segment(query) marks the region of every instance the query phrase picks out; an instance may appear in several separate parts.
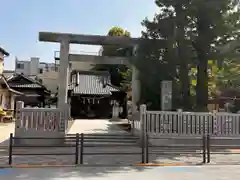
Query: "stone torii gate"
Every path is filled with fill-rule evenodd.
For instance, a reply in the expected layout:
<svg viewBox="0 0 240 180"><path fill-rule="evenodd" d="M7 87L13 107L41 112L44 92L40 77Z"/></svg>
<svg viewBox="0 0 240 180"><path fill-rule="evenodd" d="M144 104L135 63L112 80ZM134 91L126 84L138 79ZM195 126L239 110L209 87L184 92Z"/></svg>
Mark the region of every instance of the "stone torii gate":
<svg viewBox="0 0 240 180"><path fill-rule="evenodd" d="M125 65L129 64L131 58L137 58L136 51L137 53L137 47L140 42L141 38L134 38L122 37L110 36L90 35L86 35L65 33L43 32L39 32L39 41L60 43L60 64L59 75L58 104L59 108L64 111L68 106L67 101L67 97L69 69L69 61L90 62L94 64L125 64ZM133 47L133 53L136 56L130 57L113 57L101 56L87 55L73 54L69 54L69 47L71 43L74 44L97 45L118 45L122 47ZM132 66L132 96L133 112L136 111L137 105L139 101L140 97L140 82L138 78L138 71L136 67ZM66 126L64 122L61 122L62 126Z"/></svg>
<svg viewBox="0 0 240 180"><path fill-rule="evenodd" d="M70 43L76 44L97 45L118 45L122 47L136 47L139 42L139 38L117 37L107 36L91 35L71 34L63 33L43 32L39 32L39 41L50 42L56 42L60 43L60 63L59 76L58 103L59 109L64 111L68 106L67 101L67 97L69 69L69 61L90 62L94 64L123 64L128 65L131 57L115 57L99 56L89 55L69 54L69 49ZM140 83L138 79L138 69L132 66L133 69L132 74L132 97L133 109L136 110L137 104L139 100L140 96ZM62 126L66 126L64 122L61 122ZM137 48L132 48L135 49L135 53ZM64 128L66 127L61 127Z"/></svg>

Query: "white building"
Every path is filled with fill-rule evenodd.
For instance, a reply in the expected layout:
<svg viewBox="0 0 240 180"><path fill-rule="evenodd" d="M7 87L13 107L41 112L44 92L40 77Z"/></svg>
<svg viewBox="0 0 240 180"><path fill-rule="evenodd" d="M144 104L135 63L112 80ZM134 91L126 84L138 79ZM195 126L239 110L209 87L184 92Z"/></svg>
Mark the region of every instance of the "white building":
<svg viewBox="0 0 240 180"><path fill-rule="evenodd" d="M52 63L40 62L38 57L32 57L31 56L30 61L26 61L18 60L16 57L15 64L15 73L22 74L33 77L37 77L46 87L49 90L53 93L57 93L58 81L59 62L59 58L56 58L56 53L55 56L55 63ZM78 70L87 71L92 69L92 65L90 63L80 62L70 62L71 69Z"/></svg>
<svg viewBox="0 0 240 180"><path fill-rule="evenodd" d="M32 57L31 56L30 61L26 61L18 60L16 57L15 62L15 73L17 73L21 74L21 73L25 75L36 76L45 72L54 71L58 71L58 65L57 65L54 63L50 63L40 62L38 57Z"/></svg>

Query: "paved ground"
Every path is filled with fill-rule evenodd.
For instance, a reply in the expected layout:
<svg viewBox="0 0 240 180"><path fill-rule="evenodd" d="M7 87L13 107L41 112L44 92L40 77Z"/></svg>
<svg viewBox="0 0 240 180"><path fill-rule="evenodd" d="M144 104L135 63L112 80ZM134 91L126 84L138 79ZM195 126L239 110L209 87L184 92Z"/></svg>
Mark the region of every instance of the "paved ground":
<svg viewBox="0 0 240 180"><path fill-rule="evenodd" d="M0 146L3 146L3 143L2 142L9 138L11 132L12 134L14 131L15 123L0 123Z"/></svg>
<svg viewBox="0 0 240 180"><path fill-rule="evenodd" d="M97 144L96 147L92 147L84 148L84 152L89 154L83 156L83 160L84 164L92 165L96 164L115 165L125 165L136 164L141 162L141 149L134 139L128 144L132 146L123 146L119 144L111 147L99 147ZM55 164L73 164L75 160L75 147L73 142L73 147L61 148L49 148L19 149L14 148L13 152L18 153L30 154L31 153L60 153L71 153L74 155L63 155L59 156L53 155L26 155L22 156L16 155L13 158L13 164L44 164L48 163ZM114 133L123 134L124 136L128 134L127 132L121 130L115 125L107 120L75 120L69 131L70 134L81 133L104 133L102 134L110 133ZM175 163L179 164L183 163L192 164L198 164L202 162L202 156L198 154L189 153L187 154L183 152L176 154L158 154L154 153L150 154L149 158L149 162L160 163ZM211 157L211 164L240 164L240 154L212 154ZM0 165L6 165L8 162L8 143L6 140L4 143L0 143ZM10 133L13 131L14 124L7 124L0 127L0 141L4 141L4 139L8 138ZM159 148L159 150L167 152L174 152L174 148L165 150ZM103 153L126 153L123 155L117 154L107 155ZM94 155L90 153L96 153L96 152L102 154ZM125 154L130 152L135 153L126 155Z"/></svg>
<svg viewBox="0 0 240 180"><path fill-rule="evenodd" d="M68 134L83 133L122 133L126 134L128 132L123 131L112 124L114 124L117 122L111 122L107 119L86 119L88 120L79 119L79 120L77 119L69 130Z"/></svg>
<svg viewBox="0 0 240 180"><path fill-rule="evenodd" d="M147 180L145 179L154 180L180 180L199 180L203 179L212 180L234 180L240 178L240 166L200 166L196 167L160 167L148 168L126 167L118 167L120 168L112 167L89 167L67 168L62 168L24 169L6 169L0 170L0 179L5 180L66 180L64 179L71 180L119 180L126 179Z"/></svg>

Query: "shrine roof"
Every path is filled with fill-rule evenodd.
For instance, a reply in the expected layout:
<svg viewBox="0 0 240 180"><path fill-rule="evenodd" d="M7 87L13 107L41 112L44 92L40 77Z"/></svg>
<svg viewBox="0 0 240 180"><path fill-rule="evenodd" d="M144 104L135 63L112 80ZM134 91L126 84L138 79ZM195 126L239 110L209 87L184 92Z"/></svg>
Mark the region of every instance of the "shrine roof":
<svg viewBox="0 0 240 180"><path fill-rule="evenodd" d="M113 91L114 92L118 91L120 90L112 86L110 82L110 78L109 74L106 74L106 72L89 72L85 73L82 71L80 72L79 73L79 82L80 82L78 86L70 85L70 89L74 91L73 92L74 94L93 95L111 95ZM104 83L103 78L106 78Z"/></svg>

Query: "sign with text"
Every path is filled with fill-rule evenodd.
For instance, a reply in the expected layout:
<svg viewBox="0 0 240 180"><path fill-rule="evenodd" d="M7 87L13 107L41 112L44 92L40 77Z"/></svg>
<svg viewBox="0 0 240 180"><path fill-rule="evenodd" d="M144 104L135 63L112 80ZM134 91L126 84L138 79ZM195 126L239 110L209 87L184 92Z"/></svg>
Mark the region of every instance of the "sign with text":
<svg viewBox="0 0 240 180"><path fill-rule="evenodd" d="M173 109L172 108L172 81L162 81L161 84L161 110L165 111Z"/></svg>

